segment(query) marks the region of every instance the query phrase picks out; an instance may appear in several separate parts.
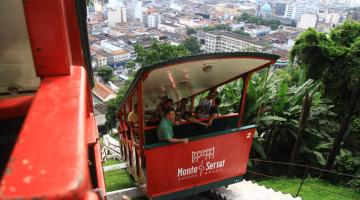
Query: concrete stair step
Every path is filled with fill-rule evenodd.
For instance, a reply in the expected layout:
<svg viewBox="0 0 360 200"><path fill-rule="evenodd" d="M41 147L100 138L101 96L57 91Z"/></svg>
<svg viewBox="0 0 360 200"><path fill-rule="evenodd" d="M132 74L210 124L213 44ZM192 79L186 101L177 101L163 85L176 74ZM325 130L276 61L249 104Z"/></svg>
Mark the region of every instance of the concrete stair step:
<svg viewBox="0 0 360 200"><path fill-rule="evenodd" d="M228 199L233 200L266 200L301 200L300 196L296 198L293 197L289 194L285 194L281 192L277 191L274 191L273 189L258 185L257 183L252 183L254 182L244 180L244 181L234 184L228 186L228 188L220 188L216 189L217 192L224 196Z"/></svg>

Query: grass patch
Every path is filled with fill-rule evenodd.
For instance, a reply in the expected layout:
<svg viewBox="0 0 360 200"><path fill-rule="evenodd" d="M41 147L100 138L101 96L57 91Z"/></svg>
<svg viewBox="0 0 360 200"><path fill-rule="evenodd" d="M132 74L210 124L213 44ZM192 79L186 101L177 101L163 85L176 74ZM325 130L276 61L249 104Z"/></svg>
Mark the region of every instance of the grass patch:
<svg viewBox="0 0 360 200"><path fill-rule="evenodd" d="M116 133L112 133L114 134L109 134L112 138L118 141L119 141L119 135Z"/></svg>
<svg viewBox="0 0 360 200"><path fill-rule="evenodd" d="M103 172L105 173L106 191L108 192L112 191L119 190L131 187L134 187L134 183L128 172L123 169L117 169L119 170L114 170Z"/></svg>
<svg viewBox="0 0 360 200"><path fill-rule="evenodd" d="M346 187L332 185L314 178L309 178L305 180L300 192L299 195L303 200L345 200L360 199L360 194L354 190L350 188L344 188ZM271 188L277 191L280 191L284 193L288 193L295 196L301 182L301 179L293 179L281 178L275 180L273 179L257 181L258 185L263 185L269 188Z"/></svg>
<svg viewBox="0 0 360 200"><path fill-rule="evenodd" d="M114 159L110 159L106 161L103 163L103 166L108 166L123 163L119 160Z"/></svg>

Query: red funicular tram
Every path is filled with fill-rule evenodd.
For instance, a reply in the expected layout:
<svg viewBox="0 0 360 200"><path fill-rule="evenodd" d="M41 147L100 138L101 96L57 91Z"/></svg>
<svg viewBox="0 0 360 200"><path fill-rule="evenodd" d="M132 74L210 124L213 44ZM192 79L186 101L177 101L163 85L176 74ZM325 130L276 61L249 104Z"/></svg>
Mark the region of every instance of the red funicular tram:
<svg viewBox="0 0 360 200"><path fill-rule="evenodd" d="M86 24L86 1L80 0L0 0L0 7L0 152L0 199L101 199L105 197L105 185L102 171L100 149L97 129L93 113L91 91L92 74L88 46Z"/></svg>
<svg viewBox="0 0 360 200"><path fill-rule="evenodd" d="M121 104L118 112L121 149L122 156L127 162L129 171L147 196L151 199L175 199L237 182L242 180L242 176L246 171L251 145L256 126L241 126L243 120L246 97L247 86L253 72L269 66L277 60L279 56L262 53L239 53L234 53L201 55L176 59L140 69ZM146 113L155 109L163 96L167 96L177 102L184 97L192 100L191 106L194 111L194 98L198 95L238 79L243 79L242 95L239 112L220 116L207 128L200 125L187 122L183 122L173 127L175 138L189 138L189 143L172 143L159 141L157 137L157 125L152 121L146 119ZM137 102L138 128L127 121L127 117ZM206 123L208 117L198 119Z"/></svg>

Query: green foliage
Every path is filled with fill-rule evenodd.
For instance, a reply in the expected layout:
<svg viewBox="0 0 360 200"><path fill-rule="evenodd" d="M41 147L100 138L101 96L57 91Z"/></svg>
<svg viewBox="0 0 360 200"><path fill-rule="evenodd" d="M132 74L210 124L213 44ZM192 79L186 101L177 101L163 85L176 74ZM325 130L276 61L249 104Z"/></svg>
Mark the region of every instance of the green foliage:
<svg viewBox="0 0 360 200"><path fill-rule="evenodd" d="M278 29L281 23L277 20L266 20L261 17L257 17L245 12L246 13L242 13L242 15L235 20L240 21L248 23L253 23L257 25L263 25L270 26L272 30L274 30Z"/></svg>
<svg viewBox="0 0 360 200"><path fill-rule="evenodd" d="M196 33L196 30L192 28L188 28L187 30L187 34L190 36L192 34Z"/></svg>
<svg viewBox="0 0 360 200"><path fill-rule="evenodd" d="M335 165L335 169L340 172L350 174L359 174L360 176L360 156L354 156L350 151L345 149L341 149L340 152L340 153L336 158Z"/></svg>
<svg viewBox="0 0 360 200"><path fill-rule="evenodd" d="M87 6L89 7L90 6L94 6L94 0L87 0Z"/></svg>
<svg viewBox="0 0 360 200"><path fill-rule="evenodd" d="M352 179L354 180L350 180L347 184L348 186L354 188L359 194L360 192L360 179Z"/></svg>
<svg viewBox="0 0 360 200"><path fill-rule="evenodd" d="M145 49L145 48L139 45L135 45L135 50L137 54L137 62L141 63L144 66L154 64L158 62L185 56L190 55L190 53L183 45L175 46L168 43L158 43L158 42L154 40L149 48Z"/></svg>
<svg viewBox="0 0 360 200"><path fill-rule="evenodd" d="M116 128L117 114L118 109L122 99L123 99L131 83L134 78L134 72L133 74L129 74L129 80L126 80L122 86L123 87L120 87L118 92L116 98L112 99L107 102L107 111L105 115L106 119L105 127L109 130L113 129L111 128Z"/></svg>
<svg viewBox="0 0 360 200"><path fill-rule="evenodd" d="M267 69L253 75L248 86L246 110L245 111L245 125L258 123L258 132L254 138L252 156L289 162L298 127L298 123L302 106L302 101L307 93L313 96L313 104L310 111L309 122L306 131L305 140L302 144L300 154L300 160L305 163L317 166L323 166L325 162L325 154L331 146L326 144L331 144L333 130L336 125L333 121L336 115L332 112L333 106L321 97L320 86L320 82L311 80L304 81L304 71L300 68L294 68L288 67L288 68L271 71L266 78L267 73ZM226 101L222 104L221 113L237 112L241 94L242 80L238 80L230 83L220 88L219 96ZM284 152L290 152L285 155ZM267 79L265 86L264 85L266 79ZM319 146L323 148L316 148Z"/></svg>
<svg viewBox="0 0 360 200"><path fill-rule="evenodd" d="M187 50L191 52L192 55L196 55L201 53L201 49L200 49L201 47L199 43L196 39L195 37L190 37L186 39L185 39L182 44Z"/></svg>
<svg viewBox="0 0 360 200"><path fill-rule="evenodd" d="M132 69L136 69L135 68L136 63L133 61L128 61L126 64L126 68L129 69L134 70Z"/></svg>
<svg viewBox="0 0 360 200"><path fill-rule="evenodd" d="M230 31L232 30L229 24L216 24L215 26L205 27L204 26L203 31L207 32L217 30Z"/></svg>
<svg viewBox="0 0 360 200"><path fill-rule="evenodd" d="M334 111L338 114L340 120L343 120L341 128L337 133L336 140L333 141L333 145L329 154L326 166L327 170L331 168L343 140L347 141L346 145L350 151L356 152L356 144L359 140L354 132L360 133L350 122L353 115L356 120L360 115L360 111L356 110L356 106L350 109L346 109L348 105L356 105L356 98L351 98L357 96L352 91L360 87L360 23L356 22L348 21L334 29L329 34L317 32L313 29L310 29L300 35L292 49L290 58L292 62L306 69L307 77L322 81L324 95L331 100L335 105ZM351 110L354 110L354 114L352 114Z"/></svg>
<svg viewBox="0 0 360 200"><path fill-rule="evenodd" d="M134 183L128 172L122 169L120 170L113 170L104 172L105 176L106 190L107 192L119 190L124 189L131 187L134 187Z"/></svg>
<svg viewBox="0 0 360 200"><path fill-rule="evenodd" d="M123 163L119 160L113 159L109 160L108 160L102 163L104 164L101 165L105 166L108 166Z"/></svg>
<svg viewBox="0 0 360 200"><path fill-rule="evenodd" d="M190 55L190 52L182 45L176 46L166 43L161 44L155 41L154 40L152 44L148 50L139 45L135 46L135 48L137 55L137 61L141 63L143 67L144 66L153 64L158 62L183 56ZM133 72L127 76L129 76L129 80L125 81L121 88L120 87L116 98L111 100L107 103L106 122L105 126L109 130L116 127L116 123L117 119L116 116L119 106L134 78L136 72ZM135 64L130 61L126 66L131 68Z"/></svg>
<svg viewBox="0 0 360 200"><path fill-rule="evenodd" d="M249 37L250 35L250 34L245 32L242 30L236 30L232 31L232 32L237 34L240 35Z"/></svg>
<svg viewBox="0 0 360 200"><path fill-rule="evenodd" d="M113 74L113 69L111 67L107 66L102 66L100 67L99 67L96 69L97 75L101 77L105 83L106 82L107 82L112 78Z"/></svg>
<svg viewBox="0 0 360 200"><path fill-rule="evenodd" d="M291 61L305 67L307 72L307 77L317 80L321 80L324 84L324 89L325 95L335 103L338 113L344 113L345 105L349 102L352 90L357 82L359 81L360 73L360 23L347 21L342 25L337 27L328 34L318 32L313 29L310 29L300 35L295 44L291 52Z"/></svg>

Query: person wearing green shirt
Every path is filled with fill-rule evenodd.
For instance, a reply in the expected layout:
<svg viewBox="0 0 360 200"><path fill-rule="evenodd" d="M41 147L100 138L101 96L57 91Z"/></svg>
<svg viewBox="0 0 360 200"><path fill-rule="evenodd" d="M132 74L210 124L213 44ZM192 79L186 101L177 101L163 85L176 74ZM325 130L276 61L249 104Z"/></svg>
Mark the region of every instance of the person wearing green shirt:
<svg viewBox="0 0 360 200"><path fill-rule="evenodd" d="M175 119L175 111L172 109L166 109L164 113L164 117L162 118L159 126L157 130L158 139L161 141L167 141L173 143L179 143L181 142L187 144L189 139L187 138L182 139L178 138L174 138L173 129L173 122Z"/></svg>

